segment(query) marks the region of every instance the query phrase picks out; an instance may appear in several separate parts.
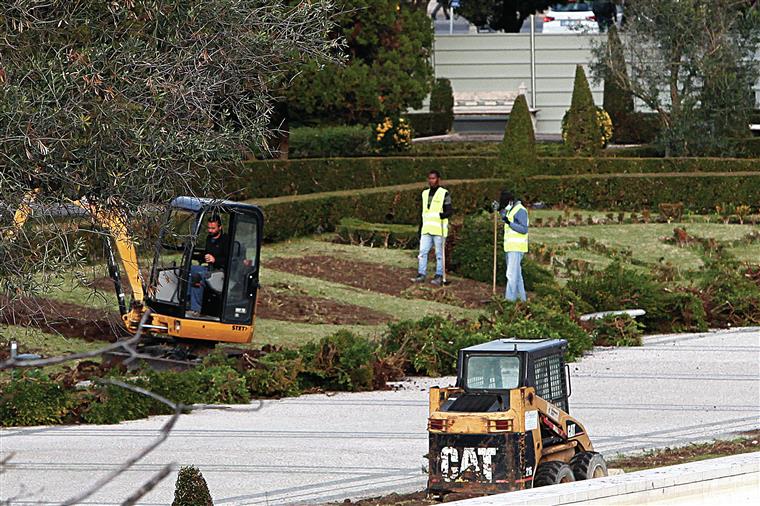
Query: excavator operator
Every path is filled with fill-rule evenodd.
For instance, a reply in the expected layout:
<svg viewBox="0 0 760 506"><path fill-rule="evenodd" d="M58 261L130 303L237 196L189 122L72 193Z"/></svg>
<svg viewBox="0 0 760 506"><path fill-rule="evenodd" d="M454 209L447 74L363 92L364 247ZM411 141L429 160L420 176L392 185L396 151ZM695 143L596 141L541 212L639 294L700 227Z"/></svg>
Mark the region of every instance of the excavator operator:
<svg viewBox="0 0 760 506"><path fill-rule="evenodd" d="M202 309L204 290L209 285L214 288L212 281L217 278L223 282L227 262L229 245L228 235L223 232L221 216L213 214L209 219L207 225L208 234L206 239L205 248L200 257L195 257L201 264L205 263L208 265L191 265L191 281L189 286L190 304L190 316L200 316Z"/></svg>

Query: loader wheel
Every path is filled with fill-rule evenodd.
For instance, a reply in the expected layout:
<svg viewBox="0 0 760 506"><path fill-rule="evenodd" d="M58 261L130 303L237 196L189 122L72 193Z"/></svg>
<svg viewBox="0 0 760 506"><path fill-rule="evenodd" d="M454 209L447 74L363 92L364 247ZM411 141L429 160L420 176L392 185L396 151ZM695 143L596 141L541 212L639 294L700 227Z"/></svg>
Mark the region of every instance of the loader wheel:
<svg viewBox="0 0 760 506"><path fill-rule="evenodd" d="M576 481L571 467L567 464L560 461L549 461L540 464L533 479L533 487L537 487L570 482Z"/></svg>
<svg viewBox="0 0 760 506"><path fill-rule="evenodd" d="M608 476L607 464L602 455L596 452L580 452L573 457L569 463L576 480L584 480Z"/></svg>

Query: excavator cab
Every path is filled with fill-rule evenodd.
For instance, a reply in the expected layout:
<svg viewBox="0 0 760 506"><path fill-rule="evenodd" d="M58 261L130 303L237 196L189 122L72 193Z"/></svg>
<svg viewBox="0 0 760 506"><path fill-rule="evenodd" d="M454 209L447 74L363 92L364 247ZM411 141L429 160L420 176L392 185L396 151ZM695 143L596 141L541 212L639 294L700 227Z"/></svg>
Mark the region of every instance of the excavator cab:
<svg viewBox="0 0 760 506"><path fill-rule="evenodd" d="M528 340L514 339L502 339L459 350L456 386L448 388L433 387L430 392L428 490L431 494L442 495L453 492L472 494L490 494L607 475L606 464L601 455L595 452L583 425L569 415L568 399L570 395L569 374L563 358L568 343L561 339Z"/></svg>
<svg viewBox="0 0 760 506"><path fill-rule="evenodd" d="M171 201L160 235L146 292L144 304L153 311L150 327L174 337L221 342L249 342L252 337L256 298L259 282L259 266L263 224L263 214L259 208L250 204L193 197L177 197ZM205 261L208 222L212 218L220 222L222 233L216 240L220 241L219 258L212 264ZM192 311L191 300L193 296L200 298L199 310Z"/></svg>

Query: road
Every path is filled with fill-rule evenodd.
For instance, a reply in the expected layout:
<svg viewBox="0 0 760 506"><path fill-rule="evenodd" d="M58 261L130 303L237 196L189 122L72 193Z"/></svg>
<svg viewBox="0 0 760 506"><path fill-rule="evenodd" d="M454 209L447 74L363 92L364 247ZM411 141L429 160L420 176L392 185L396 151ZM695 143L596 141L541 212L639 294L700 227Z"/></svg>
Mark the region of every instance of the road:
<svg viewBox="0 0 760 506"><path fill-rule="evenodd" d="M217 505L308 503L418 489L425 483L421 468L426 448L427 387L434 383L445 385L452 378L411 380L395 391L311 396L266 402L260 411L237 412L203 411L184 416L164 445L95 495L87 504L112 505L126 497L165 463L194 464L201 468ZM643 347L599 350L572 365L571 412L585 423L598 449L607 455L680 444L760 427L760 328L647 338ZM10 429L0 432L2 456L15 453L5 473L0 476L0 498L18 497L12 504L55 504L85 488L155 436L165 416L117 425ZM175 473L141 501L145 506L171 503Z"/></svg>

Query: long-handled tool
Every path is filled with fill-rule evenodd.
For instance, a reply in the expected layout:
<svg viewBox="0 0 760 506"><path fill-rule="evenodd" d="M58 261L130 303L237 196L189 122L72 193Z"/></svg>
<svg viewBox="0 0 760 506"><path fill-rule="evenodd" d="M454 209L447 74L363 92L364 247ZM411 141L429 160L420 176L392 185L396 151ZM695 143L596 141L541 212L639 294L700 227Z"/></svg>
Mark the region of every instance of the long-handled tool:
<svg viewBox="0 0 760 506"><path fill-rule="evenodd" d="M441 222L442 242L442 268L443 266L442 273L442 286L448 286L451 282L447 280L446 273L446 241L447 237L443 221Z"/></svg>
<svg viewBox="0 0 760 506"><path fill-rule="evenodd" d="M497 263L497 251L498 229L498 212L493 212L493 257L492 280L492 294L496 294Z"/></svg>

